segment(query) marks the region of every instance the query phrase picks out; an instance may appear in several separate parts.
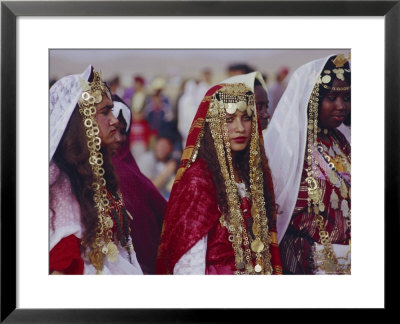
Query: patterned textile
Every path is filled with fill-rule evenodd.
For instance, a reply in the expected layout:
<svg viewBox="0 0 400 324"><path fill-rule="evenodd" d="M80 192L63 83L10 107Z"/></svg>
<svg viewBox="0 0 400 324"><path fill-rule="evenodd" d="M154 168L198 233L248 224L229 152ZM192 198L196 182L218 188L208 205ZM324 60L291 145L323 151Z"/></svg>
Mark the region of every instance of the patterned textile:
<svg viewBox="0 0 400 324"><path fill-rule="evenodd" d="M316 272L315 263L313 256L313 250L316 243L320 243L319 231L315 221L315 215L307 212L307 200L308 196L307 185L305 181L306 173L303 169L299 193L292 218L287 230L282 240L279 245L284 273L291 274L312 274ZM327 175L330 169L327 163L319 152L315 152L314 155L319 164L318 173L318 181L320 186L323 190L323 202L326 207L326 228L333 244L338 244L348 246L351 238L350 226L343 214L339 205L337 209L332 208L330 200L333 191L340 197L340 189L331 183ZM335 134L341 149L348 157L350 154L350 145L342 134L336 130ZM341 171L341 175L350 183L350 174Z"/></svg>

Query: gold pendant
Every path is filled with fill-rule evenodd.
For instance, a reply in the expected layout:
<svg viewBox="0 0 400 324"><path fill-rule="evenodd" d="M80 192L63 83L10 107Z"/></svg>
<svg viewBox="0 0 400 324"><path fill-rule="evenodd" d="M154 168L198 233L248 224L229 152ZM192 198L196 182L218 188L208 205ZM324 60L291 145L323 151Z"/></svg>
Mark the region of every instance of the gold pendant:
<svg viewBox="0 0 400 324"><path fill-rule="evenodd" d="M333 189L330 197L330 203L332 208L336 210L339 208L338 203L339 203L339 199L335 191Z"/></svg>
<svg viewBox="0 0 400 324"><path fill-rule="evenodd" d="M336 185L338 182L338 178L336 174L333 170L330 169L328 172L328 178L330 182L334 185Z"/></svg>
<svg viewBox="0 0 400 324"><path fill-rule="evenodd" d="M342 197L342 198L346 199L348 194L348 191L346 186L343 180L342 182L341 180L340 193Z"/></svg>
<svg viewBox="0 0 400 324"><path fill-rule="evenodd" d="M324 260L323 263L323 269L327 274L331 274L336 273L337 266L334 260L328 259L330 260Z"/></svg>
<svg viewBox="0 0 400 324"><path fill-rule="evenodd" d="M107 257L110 263L111 262L115 262L117 259L119 253L118 250L117 246L112 242L110 242L107 244L108 254L107 252Z"/></svg>
<svg viewBox="0 0 400 324"><path fill-rule="evenodd" d="M246 266L246 270L248 273L252 273L253 272L253 268L252 264L247 264Z"/></svg>
<svg viewBox="0 0 400 324"><path fill-rule="evenodd" d="M254 267L255 272L260 273L262 270L262 266L260 264L256 264L255 269Z"/></svg>
<svg viewBox="0 0 400 324"><path fill-rule="evenodd" d="M106 228L112 228L114 224L112 219L110 218L112 217L107 216L105 220L105 224Z"/></svg>
<svg viewBox="0 0 400 324"><path fill-rule="evenodd" d="M256 239L251 243L251 247L252 251L256 253L260 253L264 249L264 245L262 241L258 238Z"/></svg>

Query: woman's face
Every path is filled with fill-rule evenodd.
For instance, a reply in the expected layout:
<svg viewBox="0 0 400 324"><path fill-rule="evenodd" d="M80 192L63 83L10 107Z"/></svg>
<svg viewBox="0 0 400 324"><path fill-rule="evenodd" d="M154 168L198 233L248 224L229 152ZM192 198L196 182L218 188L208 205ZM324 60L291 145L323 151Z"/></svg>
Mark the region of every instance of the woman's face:
<svg viewBox="0 0 400 324"><path fill-rule="evenodd" d="M115 142L110 145L110 150L113 155L122 145L127 139L127 135L126 128L127 125L123 117L118 117L117 131L115 134L114 139L115 137ZM122 116L122 114L119 115Z"/></svg>
<svg viewBox="0 0 400 324"><path fill-rule="evenodd" d="M267 93L264 88L260 85L256 85L254 88L255 100L257 110L258 118L260 124L261 130L263 130L267 128L269 122L270 116L267 109L268 109L269 102Z"/></svg>
<svg viewBox="0 0 400 324"><path fill-rule="evenodd" d="M251 116L248 116L246 111L242 112L238 110L233 114L226 113L226 122L228 133L230 145L232 152L238 152L244 150L247 146L250 140L251 136L251 132L252 120Z"/></svg>
<svg viewBox="0 0 400 324"><path fill-rule="evenodd" d="M113 104L112 100L103 93L103 99L100 103L96 104L96 120L98 124L99 130L99 135L101 139L101 146L107 146L111 144L115 143L116 139L115 136L117 131L118 119L114 117L112 112Z"/></svg>
<svg viewBox="0 0 400 324"><path fill-rule="evenodd" d="M330 129L336 128L341 125L345 118L350 113L351 107L351 103L350 90L339 90L337 91L331 90L323 97L321 104L321 108L319 114L319 121L320 127ZM339 88L348 87L347 81L335 79L332 85L332 88Z"/></svg>

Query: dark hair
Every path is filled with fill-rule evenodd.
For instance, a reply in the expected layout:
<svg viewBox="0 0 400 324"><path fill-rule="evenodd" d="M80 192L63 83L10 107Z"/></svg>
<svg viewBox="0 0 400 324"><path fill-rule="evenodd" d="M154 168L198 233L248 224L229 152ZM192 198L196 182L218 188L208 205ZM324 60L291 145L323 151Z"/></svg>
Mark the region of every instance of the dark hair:
<svg viewBox="0 0 400 324"><path fill-rule="evenodd" d="M236 63L238 64L233 64L229 65L228 70L229 71L236 71L241 70L245 73L244 74L250 73L254 71L254 69L247 64L243 63Z"/></svg>
<svg viewBox="0 0 400 324"><path fill-rule="evenodd" d="M254 87L257 86L262 86L260 81L256 78L254 82Z"/></svg>
<svg viewBox="0 0 400 324"><path fill-rule="evenodd" d="M83 240L86 246L90 246L95 239L97 227L97 211L94 204L92 184L94 179L91 167L89 163L89 153L83 124L78 105L76 105L67 126L54 155L53 160L62 172L67 175L71 183L72 190L80 206L81 214L81 221L84 227ZM105 171L104 177L108 189L113 195L117 195L118 188L118 184L108 151L102 147L100 151L103 155L103 167Z"/></svg>

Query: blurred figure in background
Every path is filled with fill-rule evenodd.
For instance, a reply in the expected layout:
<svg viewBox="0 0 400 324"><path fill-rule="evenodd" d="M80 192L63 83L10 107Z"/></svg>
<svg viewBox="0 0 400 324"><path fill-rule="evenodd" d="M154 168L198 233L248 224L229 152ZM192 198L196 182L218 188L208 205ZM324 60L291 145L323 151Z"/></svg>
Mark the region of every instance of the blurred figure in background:
<svg viewBox="0 0 400 324"><path fill-rule="evenodd" d="M130 150L135 159L138 159L143 153L147 151L150 146L151 140L154 135L152 131L149 123L144 119L143 112L139 111L140 112L132 112L132 118L131 127L129 135L130 137Z"/></svg>
<svg viewBox="0 0 400 324"><path fill-rule="evenodd" d="M131 98L131 109L132 113L141 112L144 108L146 100L147 94L145 86L145 79L141 76L135 76L134 79L134 92Z"/></svg>
<svg viewBox="0 0 400 324"><path fill-rule="evenodd" d="M157 76L153 81L151 85L152 93L147 102L143 111L145 119L148 121L153 132L157 134L163 123L173 120L173 114L172 109L169 98L163 93L166 83L166 82L163 78Z"/></svg>
<svg viewBox="0 0 400 324"><path fill-rule="evenodd" d="M232 64L228 66L228 68L227 73L228 77L236 76L237 75L246 74L250 73L254 71L254 69L247 64L243 63L239 63L235 64Z"/></svg>
<svg viewBox="0 0 400 324"><path fill-rule="evenodd" d="M162 223L166 208L166 200L162 197L157 188L142 174L129 150L130 144L128 139L130 120L130 110L117 95L112 97L114 103L113 114L118 120L118 138L120 138L119 146L113 155L112 161L117 175L119 179L121 193L127 209L132 216L130 222L131 234L137 257L144 274L155 274L155 266L158 244L161 232Z"/></svg>
<svg viewBox="0 0 400 324"><path fill-rule="evenodd" d="M277 73L275 82L272 83L268 90L270 102L269 107L269 115L272 117L275 110L281 97L283 94L287 86L287 82L285 80L290 70L286 67L281 67Z"/></svg>
<svg viewBox="0 0 400 324"><path fill-rule="evenodd" d="M118 76L115 77L109 81L109 87L112 94L115 94L121 97L124 92L123 88L120 85L120 80Z"/></svg>
<svg viewBox="0 0 400 324"><path fill-rule="evenodd" d="M196 113L198 107L204 94L199 97L199 91L197 83L195 80L188 80L185 85L184 91L181 97L178 102L178 111L177 109L178 117L178 122L177 126L180 133L182 137L182 147L185 147L186 139L188 135L191 123Z"/></svg>
<svg viewBox="0 0 400 324"><path fill-rule="evenodd" d="M161 128L154 145L154 151L147 151L139 157L137 161L140 169L153 183L159 190L166 200L168 199L170 194L178 163L173 154L174 150L174 137L168 129L164 128L162 130Z"/></svg>

